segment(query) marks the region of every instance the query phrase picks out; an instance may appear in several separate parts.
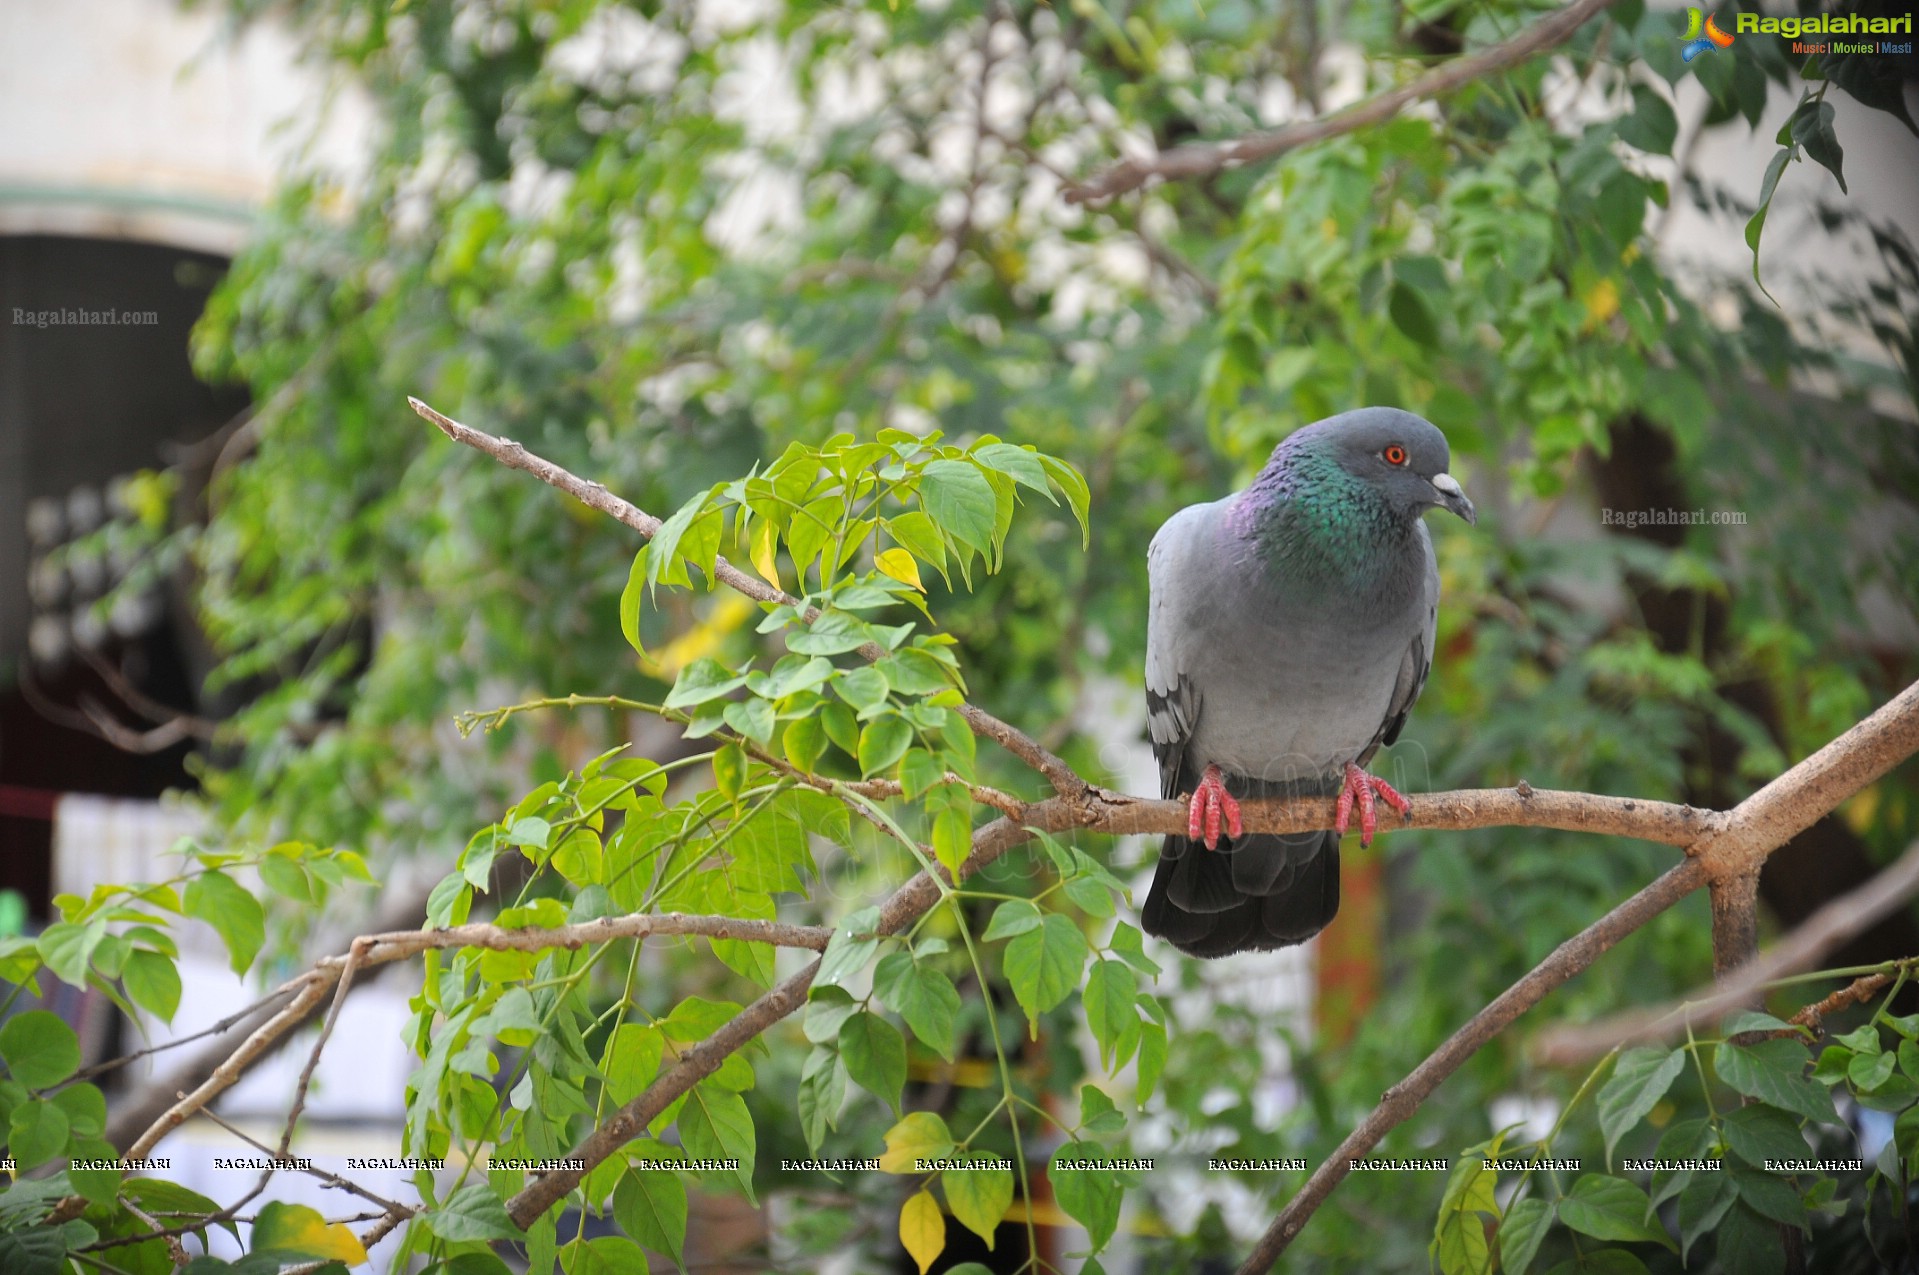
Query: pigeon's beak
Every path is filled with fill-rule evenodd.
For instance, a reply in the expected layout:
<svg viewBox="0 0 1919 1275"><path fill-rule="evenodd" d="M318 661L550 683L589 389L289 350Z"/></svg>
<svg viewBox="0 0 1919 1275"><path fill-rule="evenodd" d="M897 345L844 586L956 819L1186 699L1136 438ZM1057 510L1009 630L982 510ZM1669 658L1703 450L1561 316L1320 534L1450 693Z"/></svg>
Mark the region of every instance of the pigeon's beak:
<svg viewBox="0 0 1919 1275"><path fill-rule="evenodd" d="M1438 504L1460 517L1470 525L1476 523L1476 511L1474 505L1466 496L1458 481L1446 472L1439 472L1430 481L1438 495Z"/></svg>

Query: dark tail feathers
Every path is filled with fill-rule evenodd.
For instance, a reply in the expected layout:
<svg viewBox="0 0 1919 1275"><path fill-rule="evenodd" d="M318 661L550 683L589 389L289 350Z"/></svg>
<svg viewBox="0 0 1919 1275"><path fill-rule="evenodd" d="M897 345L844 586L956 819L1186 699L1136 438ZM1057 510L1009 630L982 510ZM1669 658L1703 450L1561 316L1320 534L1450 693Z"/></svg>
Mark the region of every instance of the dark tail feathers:
<svg viewBox="0 0 1919 1275"><path fill-rule="evenodd" d="M1282 835L1256 835L1222 839L1215 850L1181 836L1165 837L1159 864L1141 916L1144 929L1194 957L1213 958L1249 950L1270 950L1302 943L1330 924L1339 907L1339 837L1330 831Z"/></svg>

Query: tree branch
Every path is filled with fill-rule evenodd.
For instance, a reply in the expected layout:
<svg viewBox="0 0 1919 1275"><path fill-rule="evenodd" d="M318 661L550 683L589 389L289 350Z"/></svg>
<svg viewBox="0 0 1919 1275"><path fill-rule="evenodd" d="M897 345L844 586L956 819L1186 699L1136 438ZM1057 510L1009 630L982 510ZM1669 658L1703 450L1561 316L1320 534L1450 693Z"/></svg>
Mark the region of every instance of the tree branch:
<svg viewBox="0 0 1919 1275"><path fill-rule="evenodd" d="M1863 721L1748 798L1727 815L1711 818L1711 827L1688 851L1688 859L1560 947L1480 1012L1383 1096L1381 1102L1281 1210L1240 1268L1239 1275L1268 1271L1348 1171L1348 1161L1362 1156L1415 1111L1440 1083L1519 1015L1587 966L1615 943L1691 892L1715 879L1714 872L1757 867L1770 852L1919 749L1919 683L1914 683Z"/></svg>
<svg viewBox="0 0 1919 1275"><path fill-rule="evenodd" d="M1810 967L1835 946L1876 922L1919 891L1919 843L1913 844L1900 859L1865 884L1827 903L1764 955L1740 968L1732 978L1722 978L1715 988L1702 989L1670 1006L1635 1010L1585 1025L1554 1028L1543 1034L1532 1052L1547 1065L1575 1065L1593 1060L1616 1047L1671 1039L1690 1027L1709 1025L1730 1011L1743 1007L1771 981ZM1846 1002L1831 999L1816 1006L1810 1022ZM1854 992L1854 985L1835 995L1854 998L1871 991ZM1875 975L1883 984L1888 975Z"/></svg>
<svg viewBox="0 0 1919 1275"><path fill-rule="evenodd" d="M1069 203L1099 202L1153 181L1206 178L1223 170L1268 160L1292 150L1384 122L1415 101L1441 96L1563 43L1590 19L1610 6L1613 0L1577 0L1572 4L1544 18L1512 38L1471 55L1452 59L1407 83L1328 116L1274 130L1249 133L1228 141L1184 144L1143 159L1124 160L1064 192Z"/></svg>

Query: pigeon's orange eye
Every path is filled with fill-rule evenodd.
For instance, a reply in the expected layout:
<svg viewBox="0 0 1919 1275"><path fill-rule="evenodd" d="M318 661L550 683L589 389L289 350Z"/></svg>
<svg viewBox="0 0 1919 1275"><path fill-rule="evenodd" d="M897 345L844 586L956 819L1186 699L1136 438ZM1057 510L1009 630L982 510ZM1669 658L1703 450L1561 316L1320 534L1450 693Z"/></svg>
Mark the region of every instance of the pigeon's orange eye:
<svg viewBox="0 0 1919 1275"><path fill-rule="evenodd" d="M1407 461L1407 452L1402 446L1395 444L1386 447L1381 454L1387 463L1394 466L1404 466Z"/></svg>

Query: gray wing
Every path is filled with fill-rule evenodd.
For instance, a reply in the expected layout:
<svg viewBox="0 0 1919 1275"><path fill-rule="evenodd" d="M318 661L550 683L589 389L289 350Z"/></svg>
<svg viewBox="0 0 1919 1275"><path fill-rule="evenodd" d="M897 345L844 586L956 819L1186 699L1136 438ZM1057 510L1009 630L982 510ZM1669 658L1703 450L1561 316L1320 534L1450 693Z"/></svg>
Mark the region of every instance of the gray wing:
<svg viewBox="0 0 1919 1275"><path fill-rule="evenodd" d="M1423 625L1401 661L1385 718L1378 731L1357 760L1357 764L1364 767L1381 746L1390 746L1396 741L1424 687L1431 668L1435 640L1439 581L1434 551L1425 525L1422 521L1417 528L1426 559L1422 597L1425 614Z"/></svg>
<svg viewBox="0 0 1919 1275"><path fill-rule="evenodd" d="M1196 730L1204 700L1190 660L1195 635L1183 631L1187 591L1205 585L1193 578L1190 542L1211 525L1212 505L1195 505L1181 511L1163 525L1149 546L1149 609L1145 670L1149 736L1160 771L1162 797L1171 798L1183 791L1182 776L1188 744Z"/></svg>

